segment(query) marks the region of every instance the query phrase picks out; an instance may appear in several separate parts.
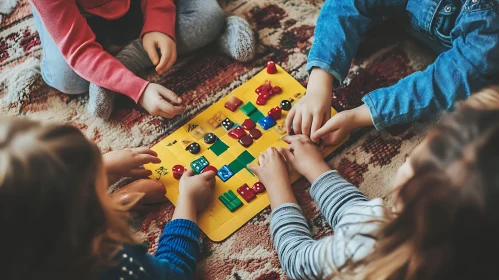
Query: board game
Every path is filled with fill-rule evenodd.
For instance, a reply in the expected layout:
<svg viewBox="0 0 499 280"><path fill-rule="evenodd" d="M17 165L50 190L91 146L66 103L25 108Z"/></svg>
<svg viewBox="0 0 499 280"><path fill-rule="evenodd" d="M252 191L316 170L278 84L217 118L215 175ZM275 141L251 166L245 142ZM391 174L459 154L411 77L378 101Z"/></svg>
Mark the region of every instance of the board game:
<svg viewBox="0 0 499 280"><path fill-rule="evenodd" d="M282 68L270 61L267 67L247 82L199 114L182 127L156 144L151 149L157 152L162 161L160 164L149 164L144 167L154 172L149 178L160 181L166 189L166 197L176 206L178 193L178 180L186 168L192 168L195 174L211 170L217 173L215 190L209 206L199 215L198 224L202 231L213 241L223 241L270 204L265 189L256 176L245 167L249 163L258 164L258 155L269 147L286 147L287 143L281 140L282 136L286 135L285 120L291 106L304 96L306 89ZM326 148L323 153L326 157L340 145ZM295 181L301 176L291 170L291 182ZM332 116L337 112L332 109Z"/></svg>

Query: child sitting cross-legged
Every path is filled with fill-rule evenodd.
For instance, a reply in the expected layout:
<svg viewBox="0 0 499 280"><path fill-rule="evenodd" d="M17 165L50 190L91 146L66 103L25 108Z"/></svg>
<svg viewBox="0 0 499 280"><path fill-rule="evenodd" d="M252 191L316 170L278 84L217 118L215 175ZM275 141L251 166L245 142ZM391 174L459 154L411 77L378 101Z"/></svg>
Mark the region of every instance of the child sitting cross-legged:
<svg viewBox="0 0 499 280"><path fill-rule="evenodd" d="M126 198L127 204L119 203L107 194L108 178L107 173L123 173L128 165L132 168L129 175L143 175L147 172L126 161L127 157L121 157L121 169L109 168L109 154L104 161L97 146L88 141L77 128L67 125L43 125L35 121L3 118L0 122L0 208L0 243L2 279L156 279L193 279L200 247L199 242L200 229L197 225L197 212L202 211L206 205L215 183L215 173L209 172L194 176L190 169L185 172L180 181L178 201L172 220L166 225L158 243L158 248L154 256L148 255L146 247L141 245L135 240L127 223L127 210L144 195L136 192L135 199ZM153 155L133 152L139 160L157 162Z"/></svg>
<svg viewBox="0 0 499 280"><path fill-rule="evenodd" d="M270 148L259 156L259 166L249 166L267 188L272 209L271 224L271 234L283 268L290 278L295 279L499 279L499 269L495 256L499 246L499 183L499 111L497 106L479 109L483 100L499 99L488 97L482 100L472 100L474 108L466 107L445 117L427 136L399 170L394 182L394 210L385 209L381 198L369 199L357 188L345 180L324 161L319 150L308 137L301 135L284 137L291 144L285 149ZM334 235L315 240L291 189L285 162L312 182L311 195L334 231Z"/></svg>

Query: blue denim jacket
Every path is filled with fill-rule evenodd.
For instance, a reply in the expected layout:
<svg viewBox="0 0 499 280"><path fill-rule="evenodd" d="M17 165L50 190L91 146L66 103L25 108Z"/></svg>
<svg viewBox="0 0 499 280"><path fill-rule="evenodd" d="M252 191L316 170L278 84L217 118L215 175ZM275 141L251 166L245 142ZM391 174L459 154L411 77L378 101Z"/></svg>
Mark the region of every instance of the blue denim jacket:
<svg viewBox="0 0 499 280"><path fill-rule="evenodd" d="M435 62L424 71L415 72L392 86L375 90L364 97L363 101L369 108L374 125L379 130L395 124L405 123L440 113L442 110L451 109L455 101L468 98L472 92L494 82L499 83L499 0L327 0L321 10L315 31L315 39L308 59L307 70L319 67L330 73L341 83L345 78L362 36L367 29L377 22L390 18L394 18L408 24L407 29L408 33L421 40L440 54Z"/></svg>

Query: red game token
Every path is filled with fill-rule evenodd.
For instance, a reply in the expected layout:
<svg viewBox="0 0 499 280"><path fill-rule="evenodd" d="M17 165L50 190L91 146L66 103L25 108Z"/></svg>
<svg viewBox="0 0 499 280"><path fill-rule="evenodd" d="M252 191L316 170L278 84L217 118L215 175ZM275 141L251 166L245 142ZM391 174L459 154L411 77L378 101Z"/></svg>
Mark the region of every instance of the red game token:
<svg viewBox="0 0 499 280"><path fill-rule="evenodd" d="M244 129L248 131L254 129L256 127L256 123L252 120L250 119L246 119L241 126Z"/></svg>
<svg viewBox="0 0 499 280"><path fill-rule="evenodd" d="M274 108L273 108L268 112L268 116L269 116L275 120L277 121L277 120L281 118L282 113L282 109L278 106Z"/></svg>
<svg viewBox="0 0 499 280"><path fill-rule="evenodd" d="M275 63L272 61L268 61L267 64L267 73L269 74L273 74L277 73L277 69Z"/></svg>
<svg viewBox="0 0 499 280"><path fill-rule="evenodd" d="M252 139L256 140L260 138L262 136L262 132L259 129L255 128L249 131L249 135Z"/></svg>
<svg viewBox="0 0 499 280"><path fill-rule="evenodd" d="M249 187L247 184L245 184L243 185L237 189L238 194L247 202L249 202L255 198L256 196L255 192L251 189Z"/></svg>
<svg viewBox="0 0 499 280"><path fill-rule="evenodd" d="M232 138L238 140L242 137L246 135L246 133L242 127L239 126L229 131L228 135Z"/></svg>
<svg viewBox="0 0 499 280"><path fill-rule="evenodd" d="M273 88L273 92L276 94L281 93L282 92L282 88L278 86L274 86Z"/></svg>
<svg viewBox="0 0 499 280"><path fill-rule="evenodd" d="M215 172L213 173L217 174L218 170L214 167L210 165L206 167L200 172L203 173L210 171Z"/></svg>
<svg viewBox="0 0 499 280"><path fill-rule="evenodd" d="M231 96L225 104L224 106L228 109L233 112L243 103L241 100L234 96Z"/></svg>
<svg viewBox="0 0 499 280"><path fill-rule="evenodd" d="M252 137L247 135L245 135L239 139L239 143L243 146L247 148L248 147L252 145L253 141Z"/></svg>
<svg viewBox="0 0 499 280"><path fill-rule="evenodd" d="M172 169L173 177L178 180L180 179L185 171L185 168L181 165L176 165L172 167Z"/></svg>
<svg viewBox="0 0 499 280"><path fill-rule="evenodd" d="M263 98L262 96L259 96L256 101L256 104L259 105L265 105L267 101L267 98Z"/></svg>
<svg viewBox="0 0 499 280"><path fill-rule="evenodd" d="M266 189L262 182L258 182L253 185L252 190L256 193L261 193L265 191Z"/></svg>

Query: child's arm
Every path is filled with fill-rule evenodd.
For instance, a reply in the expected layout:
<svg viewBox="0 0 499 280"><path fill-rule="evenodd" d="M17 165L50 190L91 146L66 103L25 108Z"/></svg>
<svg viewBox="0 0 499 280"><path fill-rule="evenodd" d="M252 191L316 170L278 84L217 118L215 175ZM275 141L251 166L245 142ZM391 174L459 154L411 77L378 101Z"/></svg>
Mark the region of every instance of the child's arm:
<svg viewBox="0 0 499 280"><path fill-rule="evenodd" d="M209 201L215 184L215 174L212 172L206 172L202 174L194 176L191 170L186 170L180 181L179 190L179 195L176 208L173 216L173 220L166 225L162 234L158 242L158 248L154 257L159 260L162 273L160 279L193 279L196 270L197 260L200 249L199 240L200 230L196 223L197 221L197 213L203 210Z"/></svg>
<svg viewBox="0 0 499 280"><path fill-rule="evenodd" d="M375 240L366 236L375 229L376 224L364 224L367 220L379 216L381 211L373 211L373 207L379 206L380 201L367 202L367 198L354 187L347 183L339 177L332 178L329 166L322 160L322 156L309 139L305 142L305 136L297 136L285 139L294 142L288 149L279 149L289 164L298 170L302 166L307 166L307 172L302 173L310 180L315 181L312 187L314 196L322 209L325 216L335 227L335 235L318 240L314 240L305 218L293 195L284 163L279 153L273 147L259 157L260 167L249 166L252 171L256 173L267 189L273 211L271 218L271 231L273 240L283 268L289 277L293 279L323 279L332 272L331 266L340 267L349 258L358 259L368 254L373 247ZM304 143L311 144L314 148L306 147L302 149ZM344 215L348 210L349 216ZM299 161L300 165L294 164Z"/></svg>
<svg viewBox="0 0 499 280"><path fill-rule="evenodd" d="M497 9L485 9L477 11L464 11L458 18L455 27L452 32L452 48L439 56L433 64L424 71L415 73L403 79L393 86L376 90L367 95L362 99L369 109L376 129L382 129L397 124L410 122L425 117L437 114L444 110L451 109L456 101L468 98L470 94L487 84L497 83L496 77L499 73L499 15Z"/></svg>

